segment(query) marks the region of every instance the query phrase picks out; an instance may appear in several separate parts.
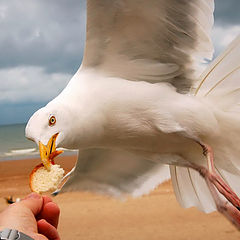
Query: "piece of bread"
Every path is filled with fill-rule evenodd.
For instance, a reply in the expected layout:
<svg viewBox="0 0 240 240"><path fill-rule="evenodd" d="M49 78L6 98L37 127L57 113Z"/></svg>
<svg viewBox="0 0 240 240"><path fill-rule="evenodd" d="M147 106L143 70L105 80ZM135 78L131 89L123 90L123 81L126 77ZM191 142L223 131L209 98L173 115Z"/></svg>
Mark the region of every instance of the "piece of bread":
<svg viewBox="0 0 240 240"><path fill-rule="evenodd" d="M51 164L51 168L49 172L46 168L45 168L43 164L39 164L39 165L35 167L30 175L30 187L33 192L42 193L48 192L52 192L56 190L64 175L64 171L60 166L60 165Z"/></svg>

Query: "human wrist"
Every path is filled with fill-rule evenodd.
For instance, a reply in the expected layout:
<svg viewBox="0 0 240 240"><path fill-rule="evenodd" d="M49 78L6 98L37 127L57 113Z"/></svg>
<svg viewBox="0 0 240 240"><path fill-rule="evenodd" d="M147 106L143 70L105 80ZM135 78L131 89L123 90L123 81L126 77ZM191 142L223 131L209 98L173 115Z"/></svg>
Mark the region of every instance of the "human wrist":
<svg viewBox="0 0 240 240"><path fill-rule="evenodd" d="M35 239L30 236L16 229L4 228L4 229L0 231L0 240L33 240Z"/></svg>

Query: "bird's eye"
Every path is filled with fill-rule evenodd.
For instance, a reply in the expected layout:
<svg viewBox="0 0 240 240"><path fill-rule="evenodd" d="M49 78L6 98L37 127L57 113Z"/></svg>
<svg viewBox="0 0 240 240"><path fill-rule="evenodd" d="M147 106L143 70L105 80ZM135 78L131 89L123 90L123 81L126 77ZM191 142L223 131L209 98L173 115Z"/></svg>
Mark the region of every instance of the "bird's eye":
<svg viewBox="0 0 240 240"><path fill-rule="evenodd" d="M55 116L51 116L49 119L49 126L51 126L55 125L56 121L56 120Z"/></svg>

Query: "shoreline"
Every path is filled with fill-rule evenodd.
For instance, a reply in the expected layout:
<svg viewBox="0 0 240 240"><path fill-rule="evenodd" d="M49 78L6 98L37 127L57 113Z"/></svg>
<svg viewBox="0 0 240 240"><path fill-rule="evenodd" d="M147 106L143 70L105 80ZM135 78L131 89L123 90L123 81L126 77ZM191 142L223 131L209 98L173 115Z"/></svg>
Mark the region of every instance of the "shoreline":
<svg viewBox="0 0 240 240"><path fill-rule="evenodd" d="M0 158L0 163L3 162L11 161L26 160L38 159L39 158L40 160L40 154L38 150L36 150L38 151L32 154L24 155L9 155L9 156L7 155L3 157L2 155ZM61 157L72 156L77 155L77 150L64 150L64 151L61 155Z"/></svg>
<svg viewBox="0 0 240 240"><path fill-rule="evenodd" d="M26 168L20 169L15 169L15 167L13 169L12 163L14 163L14 167L15 165L19 166L23 164L26 164L26 167L33 166L33 167L42 162L39 155L29 156L28 154L28 156L13 158L15 159L4 159L0 161L0 179L3 173L3 176L10 174L12 175L21 173L25 173L28 171L23 169L25 169ZM71 165L76 162L77 158L77 154L75 153L66 153L68 154L63 154L55 159L56 164L59 164L64 167L68 169L69 169L70 165ZM8 171L6 171L2 172L3 168L5 170L7 170L8 167Z"/></svg>

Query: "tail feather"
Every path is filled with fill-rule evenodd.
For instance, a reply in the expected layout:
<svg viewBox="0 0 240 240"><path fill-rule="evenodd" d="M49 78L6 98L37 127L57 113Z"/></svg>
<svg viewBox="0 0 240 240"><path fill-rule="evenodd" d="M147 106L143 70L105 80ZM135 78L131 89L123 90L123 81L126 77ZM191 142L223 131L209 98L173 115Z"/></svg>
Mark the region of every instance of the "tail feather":
<svg viewBox="0 0 240 240"><path fill-rule="evenodd" d="M200 210L206 213L208 213L216 210L216 206L210 192L208 187L204 179L200 175L197 171L184 167L174 166L170 166L170 170L172 181L173 186L176 197L179 203L182 207L187 208L195 206ZM223 179L233 190L240 197L240 175L234 174L227 171L218 167L216 167L217 172ZM219 196L221 199L225 199L220 193Z"/></svg>
<svg viewBox="0 0 240 240"><path fill-rule="evenodd" d="M199 173L192 169L184 167L174 166L170 166L170 170L172 181L173 186L176 197L179 203L182 207L187 208L195 206L200 210L207 213L217 210L213 199L205 181L200 175Z"/></svg>

